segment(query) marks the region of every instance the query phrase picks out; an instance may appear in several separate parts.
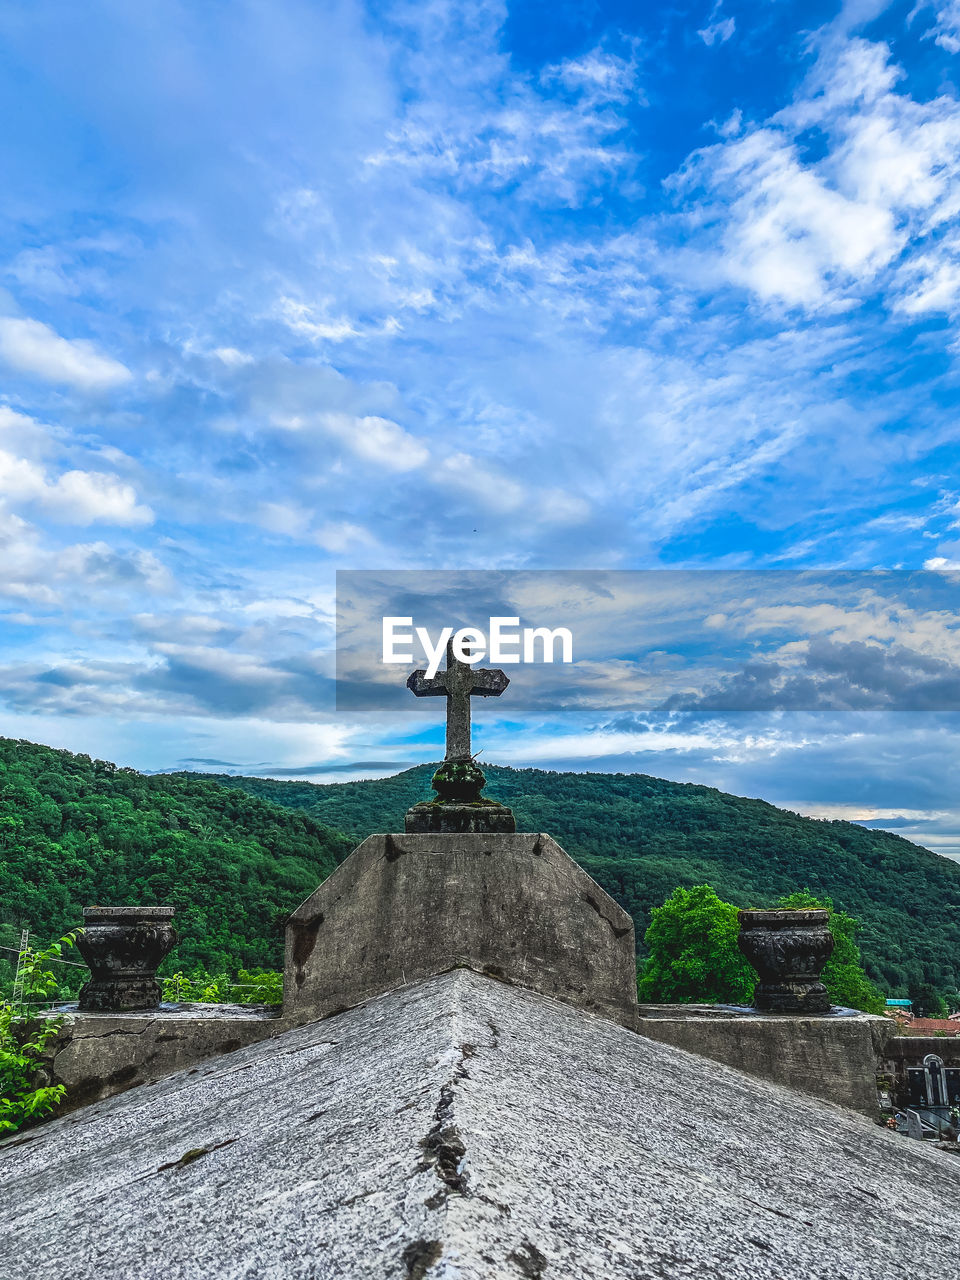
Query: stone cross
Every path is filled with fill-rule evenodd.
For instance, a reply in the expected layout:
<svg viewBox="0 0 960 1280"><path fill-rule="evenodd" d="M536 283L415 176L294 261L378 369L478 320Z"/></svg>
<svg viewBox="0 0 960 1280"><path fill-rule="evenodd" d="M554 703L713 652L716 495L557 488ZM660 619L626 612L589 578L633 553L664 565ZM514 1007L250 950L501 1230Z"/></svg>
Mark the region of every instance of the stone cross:
<svg viewBox="0 0 960 1280"><path fill-rule="evenodd" d="M474 668L454 657L452 639L446 649L446 669L429 680L424 669L417 670L407 679L407 687L417 696L446 696L447 702L446 748L445 760L463 760L471 757L471 719L470 696L500 696L510 681L501 669Z"/></svg>

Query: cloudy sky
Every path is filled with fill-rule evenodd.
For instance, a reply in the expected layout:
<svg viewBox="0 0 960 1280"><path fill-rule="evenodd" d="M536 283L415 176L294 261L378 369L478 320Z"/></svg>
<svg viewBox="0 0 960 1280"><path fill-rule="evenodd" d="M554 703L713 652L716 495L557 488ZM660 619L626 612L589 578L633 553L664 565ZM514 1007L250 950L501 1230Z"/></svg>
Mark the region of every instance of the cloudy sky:
<svg viewBox="0 0 960 1280"><path fill-rule="evenodd" d="M960 302L960 4L724 0L664 5L550 0L390 3L7 0L0 24L0 731L152 769L192 766L332 779L435 756L440 736L433 703L400 720L337 711L332 692L336 570L926 570L951 585L960 566L957 391ZM630 643L590 654L611 697L485 713L484 756L519 764L640 770L894 827L945 852L960 851L960 725L950 691L960 662L950 601L855 593L822 601L787 574L769 608L792 610L789 635L692 595L703 636L760 634L764 667L714 670L652 716L612 687ZM798 677L874 691L865 699L796 697ZM740 680L752 700L732 710L709 680ZM921 707L902 692L916 680L927 690Z"/></svg>

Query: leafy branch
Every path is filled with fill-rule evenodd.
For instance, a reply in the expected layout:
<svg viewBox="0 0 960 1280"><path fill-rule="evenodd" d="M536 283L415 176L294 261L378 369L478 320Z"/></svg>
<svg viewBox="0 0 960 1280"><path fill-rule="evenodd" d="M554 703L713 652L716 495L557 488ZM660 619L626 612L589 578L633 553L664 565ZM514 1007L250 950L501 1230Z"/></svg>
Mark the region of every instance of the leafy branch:
<svg viewBox="0 0 960 1280"><path fill-rule="evenodd" d="M49 1043L58 1033L64 1022L64 1017L37 1017L30 1011L33 1004L48 998L58 991L58 980L49 965L62 957L64 948L73 947L82 930L75 929L44 949L35 950L28 945L19 955L19 970L23 985L19 1000L0 1003L0 1134L13 1132L49 1113L61 1102L66 1092L64 1086L44 1083L43 1057Z"/></svg>

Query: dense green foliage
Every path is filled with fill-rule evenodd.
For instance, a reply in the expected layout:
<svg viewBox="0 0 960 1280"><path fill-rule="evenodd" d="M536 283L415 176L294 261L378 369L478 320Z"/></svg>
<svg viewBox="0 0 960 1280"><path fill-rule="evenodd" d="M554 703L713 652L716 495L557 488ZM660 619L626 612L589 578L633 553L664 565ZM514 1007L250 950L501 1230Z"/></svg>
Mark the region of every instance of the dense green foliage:
<svg viewBox="0 0 960 1280"><path fill-rule="evenodd" d="M350 843L309 816L280 808L202 777L148 776L101 761L20 741L0 738L0 945L12 950L0 951L0 990L9 987L22 926L39 936L58 936L82 922L81 907L101 903L113 905L168 904L178 908L175 923L182 939L165 967L188 970L200 965L214 972L257 967L277 968L282 954L281 923L349 851ZM59 974L83 975L82 969L68 969Z"/></svg>
<svg viewBox="0 0 960 1280"><path fill-rule="evenodd" d="M653 908L651 923L646 932L647 958L638 982L640 1000L665 1003L714 1002L733 1004L749 1004L756 979L755 972L740 952L737 943L739 928L737 907L721 900L709 885L699 885L689 889L677 888L662 906Z"/></svg>
<svg viewBox="0 0 960 1280"><path fill-rule="evenodd" d="M188 976L179 971L162 980L162 1000L176 1003L189 1002L220 1004L255 1004L282 1005L283 975L281 971L241 969L234 979L224 973L213 975L201 969L196 969Z"/></svg>
<svg viewBox="0 0 960 1280"><path fill-rule="evenodd" d="M909 985L927 981L943 992L960 987L960 866L895 835L846 822L809 819L758 800L740 798L703 786L670 782L643 775L575 774L485 766L488 794L514 807L520 829L550 832L634 917L639 940L650 923L650 910L676 888L710 883L722 898L739 906L767 906L802 887L862 922L859 943L868 976L887 994L906 994ZM218 778L224 784L309 814L358 840L373 831L402 831L403 814L412 802L429 797L433 766L424 765L384 780L323 785L244 778Z"/></svg>
<svg viewBox="0 0 960 1280"><path fill-rule="evenodd" d="M79 931L72 931L45 949L37 951L28 945L20 955L20 973L23 984L22 994L16 1004L9 1002L0 1003L0 1134L9 1133L46 1115L60 1103L66 1091L63 1085L45 1085L38 1077L46 1047L62 1026L63 1018L49 1018L38 1020L35 1016L37 1004L58 991L58 978L48 966L60 960L64 949L73 946Z"/></svg>

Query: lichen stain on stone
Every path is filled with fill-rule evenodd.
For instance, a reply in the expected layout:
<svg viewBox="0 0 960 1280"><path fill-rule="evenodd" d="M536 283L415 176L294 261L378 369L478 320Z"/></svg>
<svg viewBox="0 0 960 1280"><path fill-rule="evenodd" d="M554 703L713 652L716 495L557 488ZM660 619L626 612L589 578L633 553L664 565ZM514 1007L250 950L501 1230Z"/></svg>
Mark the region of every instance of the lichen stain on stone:
<svg viewBox="0 0 960 1280"><path fill-rule="evenodd" d="M323 913L318 913L308 921L290 919L289 926L293 933L293 947L292 952L295 969L295 980L298 988L302 987L306 978L305 967L316 946L319 928L325 919Z"/></svg>
<svg viewBox="0 0 960 1280"><path fill-rule="evenodd" d="M511 979L507 974L500 966L493 964L485 964L482 971L484 976L492 978L506 985L510 986L514 985Z"/></svg>
<svg viewBox="0 0 960 1280"><path fill-rule="evenodd" d="M466 1194L468 1180L462 1170L466 1149L457 1126L452 1120L454 1094L451 1085L446 1085L441 1088L440 1099L434 1113L434 1124L428 1134L419 1142L425 1158L421 1167L425 1170L432 1167L437 1175L449 1190L446 1194Z"/></svg>
<svg viewBox="0 0 960 1280"><path fill-rule="evenodd" d="M547 1258L532 1242L525 1240L519 1248L507 1255L507 1261L513 1264L519 1273L528 1280L539 1280L546 1275L547 1267Z"/></svg>
<svg viewBox="0 0 960 1280"><path fill-rule="evenodd" d="M395 861L403 855L404 851L391 835L387 834L384 838L385 842L385 860L389 862Z"/></svg>
<svg viewBox="0 0 960 1280"><path fill-rule="evenodd" d="M227 1146L237 1141L234 1137L208 1147L193 1148L187 1151L177 1160L159 1166L157 1172L161 1172L166 1170L183 1168L213 1151Z"/></svg>
<svg viewBox="0 0 960 1280"><path fill-rule="evenodd" d="M406 1268L406 1274L407 1280L423 1280L428 1270L440 1259L443 1250L441 1242L436 1240L424 1240L420 1239L407 1246L402 1255L402 1259Z"/></svg>

